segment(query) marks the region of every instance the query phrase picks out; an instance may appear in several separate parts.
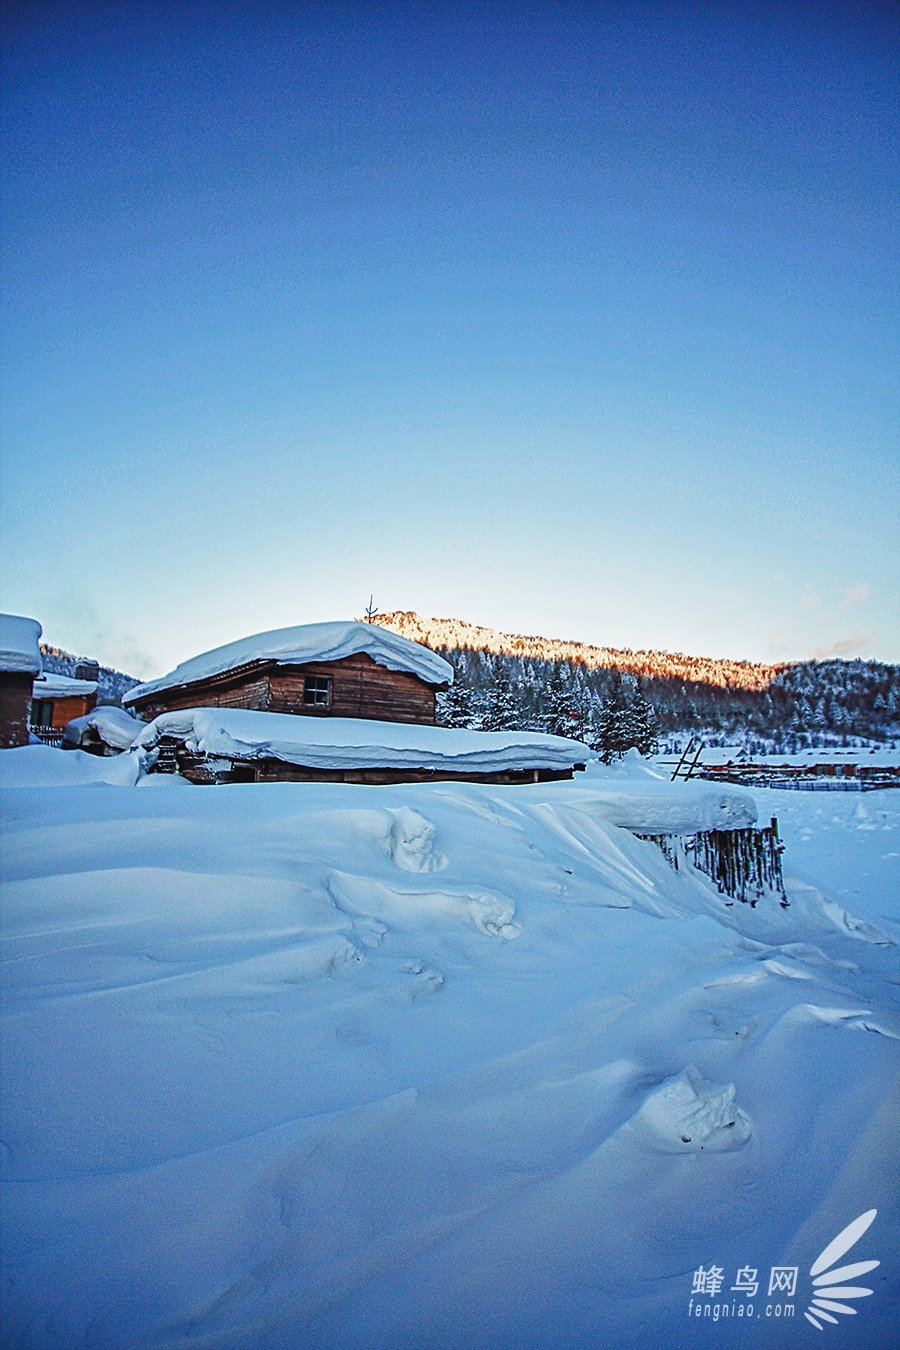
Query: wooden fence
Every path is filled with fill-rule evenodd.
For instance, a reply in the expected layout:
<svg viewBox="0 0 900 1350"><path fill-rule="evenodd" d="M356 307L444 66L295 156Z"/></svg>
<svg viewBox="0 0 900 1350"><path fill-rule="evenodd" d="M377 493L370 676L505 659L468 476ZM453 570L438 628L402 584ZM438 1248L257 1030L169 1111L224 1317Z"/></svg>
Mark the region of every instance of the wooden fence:
<svg viewBox="0 0 900 1350"><path fill-rule="evenodd" d="M781 862L784 845L778 835L777 819L773 818L769 827L700 832L690 836L659 834L638 834L640 838L654 842L676 871L691 866L704 873L714 882L721 893L739 901L754 906L767 893L777 895L781 907L788 907Z"/></svg>

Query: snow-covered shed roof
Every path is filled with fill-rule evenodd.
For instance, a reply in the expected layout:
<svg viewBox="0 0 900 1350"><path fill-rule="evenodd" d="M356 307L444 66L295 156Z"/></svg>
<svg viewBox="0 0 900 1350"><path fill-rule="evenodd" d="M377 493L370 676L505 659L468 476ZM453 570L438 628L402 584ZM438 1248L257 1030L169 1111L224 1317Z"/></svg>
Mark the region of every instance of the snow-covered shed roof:
<svg viewBox="0 0 900 1350"><path fill-rule="evenodd" d="M86 696L98 692L98 682L78 679L53 672L45 672L35 680L33 688L33 698L56 698Z"/></svg>
<svg viewBox="0 0 900 1350"><path fill-rule="evenodd" d="M521 769L571 770L575 764L584 764L591 754L587 747L576 740L535 732L484 732L354 718L323 718L225 708L195 708L162 714L145 727L133 748L152 752L162 735L181 740L188 749L218 757L236 759L274 759L310 768L347 770L373 768L448 770L458 773L490 773Z"/></svg>
<svg viewBox="0 0 900 1350"><path fill-rule="evenodd" d="M5 614L0 614L0 671L39 675L42 669L42 663L39 642L42 632L41 624L36 620L28 617Z"/></svg>
<svg viewBox="0 0 900 1350"><path fill-rule="evenodd" d="M122 709L114 706L101 706L86 715L70 720L65 727L64 740L66 745L81 746L87 732L94 731L102 742L114 749L124 751L130 747L140 732L146 728L146 724L130 715Z"/></svg>
<svg viewBox="0 0 900 1350"><path fill-rule="evenodd" d="M167 675L132 688L124 697L124 703L131 703L152 693L201 681L229 670L253 664L274 661L284 664L297 665L342 659L363 652L385 668L411 673L430 685L452 684L453 667L428 648L373 624L350 621L297 626L256 634L212 650L182 663Z"/></svg>

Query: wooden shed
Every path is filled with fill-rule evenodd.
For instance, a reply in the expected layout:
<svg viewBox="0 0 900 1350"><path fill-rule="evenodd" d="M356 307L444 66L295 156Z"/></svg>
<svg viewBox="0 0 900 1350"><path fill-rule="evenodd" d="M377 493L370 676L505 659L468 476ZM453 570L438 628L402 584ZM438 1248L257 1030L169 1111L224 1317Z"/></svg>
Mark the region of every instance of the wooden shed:
<svg viewBox="0 0 900 1350"><path fill-rule="evenodd" d="M276 630L245 638L186 661L167 675L131 689L123 700L128 711L149 721L163 713L197 707L220 707L319 717L352 718L406 723L435 724L435 693L448 688L453 678L452 666L427 648L370 623L334 622Z"/></svg>
<svg viewBox="0 0 900 1350"><path fill-rule="evenodd" d="M0 618L0 748L10 748L29 744L29 719L34 679L41 674L42 666L39 642L42 630L39 622L28 617L3 614Z"/></svg>
<svg viewBox="0 0 900 1350"><path fill-rule="evenodd" d="M198 784L292 781L373 784L448 781L463 781L505 784L546 782L573 777L573 772L584 768L589 754L587 746L570 739L537 732L485 732L365 719L336 718L317 720L261 711L229 708L194 708L164 713L143 729L132 747L146 773L178 773Z"/></svg>

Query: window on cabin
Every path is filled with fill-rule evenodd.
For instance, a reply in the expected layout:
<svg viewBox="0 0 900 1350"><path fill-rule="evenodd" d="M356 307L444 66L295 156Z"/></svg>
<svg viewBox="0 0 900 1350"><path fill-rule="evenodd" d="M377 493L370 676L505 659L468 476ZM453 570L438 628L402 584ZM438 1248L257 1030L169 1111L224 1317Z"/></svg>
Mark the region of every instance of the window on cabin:
<svg viewBox="0 0 900 1350"><path fill-rule="evenodd" d="M331 681L330 677L314 676L305 676L304 681L303 703L308 706L327 708L331 703Z"/></svg>
<svg viewBox="0 0 900 1350"><path fill-rule="evenodd" d="M49 699L32 699L30 725L37 727L50 727L52 724L53 700Z"/></svg>

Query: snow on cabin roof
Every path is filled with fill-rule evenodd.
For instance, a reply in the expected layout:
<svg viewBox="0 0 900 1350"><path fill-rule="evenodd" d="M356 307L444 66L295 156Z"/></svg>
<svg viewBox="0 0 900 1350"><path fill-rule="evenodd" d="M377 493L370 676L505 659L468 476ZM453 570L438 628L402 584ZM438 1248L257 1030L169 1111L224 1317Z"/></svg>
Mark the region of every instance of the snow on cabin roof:
<svg viewBox="0 0 900 1350"><path fill-rule="evenodd" d="M86 696L98 692L98 682L78 679L53 672L46 672L35 680L33 688L33 698L56 698Z"/></svg>
<svg viewBox="0 0 900 1350"><path fill-rule="evenodd" d="M483 732L363 719L327 718L223 708L196 708L162 714L149 724L135 742L135 748L152 752L162 735L176 738L190 749L218 757L237 759L276 759L310 768L331 769L393 768L406 769L449 769L455 772L498 772L510 769L570 769L576 764L584 764L591 753L581 742L537 732Z"/></svg>
<svg viewBox="0 0 900 1350"><path fill-rule="evenodd" d="M372 624L349 621L305 625L264 632L228 644L183 662L168 674L133 688L125 695L123 703L132 703L152 693L201 681L235 668L251 664L272 661L295 665L341 659L363 652L385 668L411 673L430 685L452 684L453 667L426 647Z"/></svg>
<svg viewBox="0 0 900 1350"><path fill-rule="evenodd" d="M41 624L36 620L28 617L5 614L0 614L0 671L39 675L42 669L42 663L39 642L42 632Z"/></svg>

